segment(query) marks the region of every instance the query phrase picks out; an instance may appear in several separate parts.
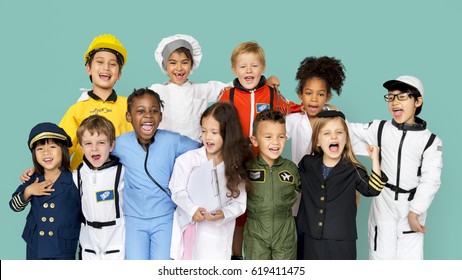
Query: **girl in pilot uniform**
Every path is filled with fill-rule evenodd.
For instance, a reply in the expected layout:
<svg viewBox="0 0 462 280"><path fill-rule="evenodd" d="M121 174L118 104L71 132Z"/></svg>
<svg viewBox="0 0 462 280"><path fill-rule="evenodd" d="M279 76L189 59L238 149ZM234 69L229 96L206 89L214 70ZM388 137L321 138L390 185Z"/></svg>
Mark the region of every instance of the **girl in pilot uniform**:
<svg viewBox="0 0 462 280"><path fill-rule="evenodd" d="M31 129L28 144L31 151L34 165L34 173L28 181L19 186L13 194L9 204L11 209L16 212L23 211L30 202L31 206L22 236L27 245L26 256L27 260L54 259L75 259L80 230L81 209L80 198L77 187L74 183L70 169L70 161L69 148L72 144L71 139L63 129L52 123L40 123Z"/></svg>
<svg viewBox="0 0 462 280"><path fill-rule="evenodd" d="M303 233L303 242L298 245L302 247L304 259L321 260L356 259L356 241L357 237L356 224L356 218L357 206L355 202L356 190L365 196L376 196L380 194L387 180L386 175L380 171L379 150L377 146L368 146L368 151L372 161L372 169L371 176L368 176L365 168L354 156L344 115L338 111L323 111L318 114L313 128L312 147L311 154L304 156L299 163L302 191L301 202L297 218L298 229Z"/></svg>

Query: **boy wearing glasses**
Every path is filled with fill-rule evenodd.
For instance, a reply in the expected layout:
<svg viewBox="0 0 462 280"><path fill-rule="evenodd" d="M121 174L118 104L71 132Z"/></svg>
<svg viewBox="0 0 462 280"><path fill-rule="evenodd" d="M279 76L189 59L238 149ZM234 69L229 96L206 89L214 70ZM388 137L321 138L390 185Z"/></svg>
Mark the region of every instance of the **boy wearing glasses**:
<svg viewBox="0 0 462 280"><path fill-rule="evenodd" d="M395 79L387 81L383 85L388 91L384 98L387 103L392 119L387 121L376 120L368 124L349 124L350 133L365 143L379 146L381 150L381 165L383 172L387 174L389 181L379 197L373 197L369 219L369 259L423 259L423 244L426 231L425 221L428 210L436 193L440 186L440 178L442 167L442 140L426 129L426 122L416 116L422 111L424 89L420 80L412 76L401 76Z"/></svg>

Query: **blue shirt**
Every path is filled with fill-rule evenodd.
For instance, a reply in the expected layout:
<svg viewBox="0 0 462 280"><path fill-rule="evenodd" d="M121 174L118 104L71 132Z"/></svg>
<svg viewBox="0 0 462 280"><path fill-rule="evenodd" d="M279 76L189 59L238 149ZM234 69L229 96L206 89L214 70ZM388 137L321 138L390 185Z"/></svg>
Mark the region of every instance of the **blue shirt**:
<svg viewBox="0 0 462 280"><path fill-rule="evenodd" d="M125 167L125 184L123 210L126 216L131 216L139 218L151 218L158 217L173 213L175 206L170 197L159 188L147 175L144 166L147 153L143 149L137 140L135 132L128 132L117 137L115 147L112 154L118 157L120 161ZM176 133L164 130L157 130L154 141L149 147L149 157L147 163L147 167L150 174L164 189L168 190L168 184L173 171L174 164L177 157L189 150L198 148L200 144L189 138Z"/></svg>

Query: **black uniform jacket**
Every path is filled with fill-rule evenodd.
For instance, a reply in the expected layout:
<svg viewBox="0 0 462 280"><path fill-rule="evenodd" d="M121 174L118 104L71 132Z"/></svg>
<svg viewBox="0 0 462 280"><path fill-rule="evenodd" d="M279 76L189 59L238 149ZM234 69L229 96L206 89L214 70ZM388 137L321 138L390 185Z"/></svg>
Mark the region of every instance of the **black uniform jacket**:
<svg viewBox="0 0 462 280"><path fill-rule="evenodd" d="M323 180L322 171L322 156L305 155L299 163L302 191L301 202L297 218L297 224L298 230L316 239L343 240L357 240L356 219L357 208L356 201L356 189L364 196L375 196L379 195L387 180L385 175L382 171L382 179L372 171L370 178L365 170L355 167L343 159L332 169L326 179L327 180Z"/></svg>

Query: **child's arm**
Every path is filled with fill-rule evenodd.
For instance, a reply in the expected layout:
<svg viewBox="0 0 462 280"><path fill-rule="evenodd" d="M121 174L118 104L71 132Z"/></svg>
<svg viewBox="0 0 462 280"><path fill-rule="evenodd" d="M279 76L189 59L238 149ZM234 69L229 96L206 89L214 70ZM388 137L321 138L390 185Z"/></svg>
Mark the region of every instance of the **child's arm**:
<svg viewBox="0 0 462 280"><path fill-rule="evenodd" d="M13 195L9 203L10 207L13 211L18 212L23 211L33 196L42 196L44 195L49 196L54 190L52 186L54 182L53 180L46 180L42 182L38 182L38 178L36 178L34 182L30 184L24 184L18 187L18 188Z"/></svg>
<svg viewBox="0 0 462 280"><path fill-rule="evenodd" d="M366 171L359 168L357 168L358 174L360 175L357 184L357 189L362 195L367 196L376 196L380 194L382 190L385 186L388 179L386 175L380 170L379 151L379 147L371 145L368 148L369 157L370 155L372 162L372 171L369 177Z"/></svg>
<svg viewBox="0 0 462 280"><path fill-rule="evenodd" d="M425 226L420 224L418 217L421 213L427 212L441 184L441 173L443 165L442 154L442 142L440 138L436 137L432 145L424 152L421 167L421 175L414 198L410 203L410 211L408 215L408 220L412 230L415 231L425 233Z"/></svg>

